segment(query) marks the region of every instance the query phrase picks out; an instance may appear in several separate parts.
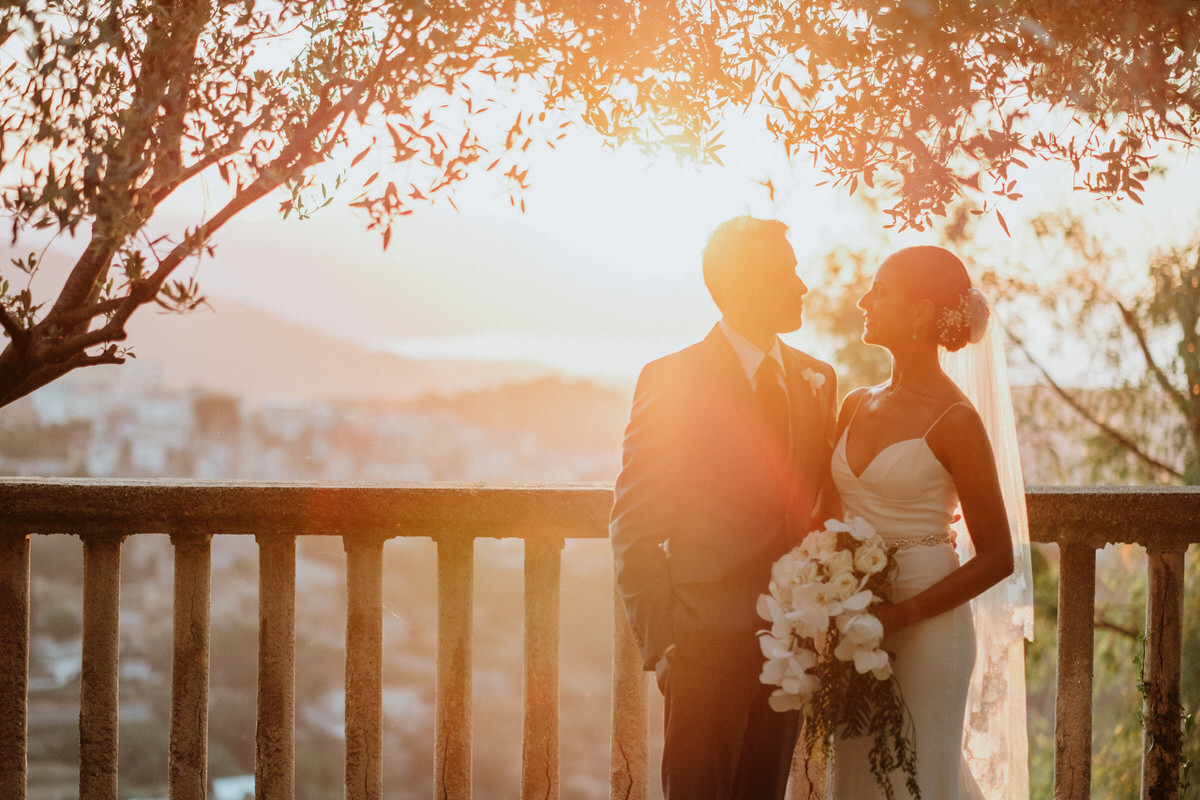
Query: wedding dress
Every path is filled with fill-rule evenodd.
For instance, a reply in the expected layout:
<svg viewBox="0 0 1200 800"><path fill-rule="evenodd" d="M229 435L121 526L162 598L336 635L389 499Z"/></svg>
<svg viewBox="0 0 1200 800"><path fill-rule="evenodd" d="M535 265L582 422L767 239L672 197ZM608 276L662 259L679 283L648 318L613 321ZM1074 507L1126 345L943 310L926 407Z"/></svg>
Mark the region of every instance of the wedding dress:
<svg viewBox="0 0 1200 800"><path fill-rule="evenodd" d="M842 498L844 513L867 520L888 545L896 548L897 571L889 599L896 603L923 591L960 565L950 534L958 502L951 476L931 451L924 436L900 441L883 449L856 475L846 459L846 439L853 425L853 417L836 445L832 462L833 477ZM976 651L971 605L965 604L885 638L883 648L894 654L893 670L912 720L921 800L982 800L983 796L964 758L964 719ZM829 791L834 800L870 800L884 797L868 765L871 737L836 740ZM897 798L909 798L901 772L891 775ZM941 416L926 430L926 436L941 420Z"/></svg>

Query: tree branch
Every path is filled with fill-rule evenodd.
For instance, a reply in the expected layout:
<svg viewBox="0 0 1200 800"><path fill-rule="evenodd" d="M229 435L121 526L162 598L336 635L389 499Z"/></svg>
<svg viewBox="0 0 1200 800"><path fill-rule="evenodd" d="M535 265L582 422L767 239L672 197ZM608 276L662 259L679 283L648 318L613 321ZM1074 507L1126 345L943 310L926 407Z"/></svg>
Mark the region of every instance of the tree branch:
<svg viewBox="0 0 1200 800"><path fill-rule="evenodd" d="M168 38L169 50L165 59L167 79L162 89L159 106L165 112L159 117L157 143L153 160L153 169L143 189L147 200L153 208L159 200L159 193L154 187L159 185L176 187L183 169L182 144L188 107L187 97L193 88L193 75L197 44L211 13L209 2L193 3L185 10L176 10L172 15L172 26Z"/></svg>
<svg viewBox="0 0 1200 800"><path fill-rule="evenodd" d="M1098 616L1092 621L1095 628L1109 631L1136 641L1141 634L1141 630L1131 629L1110 621L1104 617Z"/></svg>
<svg viewBox="0 0 1200 800"><path fill-rule="evenodd" d="M14 385L5 388L0 395L0 406L6 405L39 389L78 368L106 364L124 364L125 358L117 353L117 348L114 344L98 354L90 354L83 352L76 353L73 357L60 362L47 364L32 371Z"/></svg>
<svg viewBox="0 0 1200 800"><path fill-rule="evenodd" d="M145 207L151 196L139 193L137 178L147 169L146 148L153 134L155 121L174 76L174 65L185 55L194 54L198 31L189 39L176 33L172 24L173 15L191 17L207 4L193 0L188 9L172 8L157 3L149 24L133 94L127 109L126 122L108 165L102 184L104 190L96 200L96 218L89 245L69 275L53 306L43 321L58 326L64 313L91 301L111 264L113 256L131 232L139 229L146 218Z"/></svg>
<svg viewBox="0 0 1200 800"><path fill-rule="evenodd" d="M13 343L18 343L23 340L27 339L28 333L8 312L1 303L0 306L0 324Z"/></svg>
<svg viewBox="0 0 1200 800"><path fill-rule="evenodd" d="M1188 412L1186 399L1172 384L1153 356L1149 348L1145 332L1133 311L1118 299L1113 296L1112 300L1119 310L1126 326L1134 336L1142 355L1156 382L1185 416Z"/></svg>
<svg viewBox="0 0 1200 800"><path fill-rule="evenodd" d="M68 328L72 328L84 322L117 310L124 301L124 296L99 302L91 305L70 310L62 315L60 319L61 323Z"/></svg>
<svg viewBox="0 0 1200 800"><path fill-rule="evenodd" d="M46 364L54 364L70 362L77 358L86 356L86 349L98 345L124 340L128 336L123 329L124 323L135 308L143 303L130 303L130 297L124 301L132 306L119 322L116 317L101 328L87 331L39 348L34 354L37 360Z"/></svg>
<svg viewBox="0 0 1200 800"><path fill-rule="evenodd" d="M1009 330L1008 335L1022 352L1041 374L1054 392L1082 417L1119 445L1133 454L1136 458L1155 471L1164 472L1176 479L1182 480L1184 476L1179 470L1151 456L1137 443L1098 418L1088 410L1069 392L1055 381L1048 371L1030 351L1024 341Z"/></svg>
<svg viewBox="0 0 1200 800"><path fill-rule="evenodd" d="M170 195L176 189L201 173L239 150L246 133L253 128L253 125L238 128L231 136L230 140L224 145L195 163L185 168L169 181L164 181L155 188L151 188L151 202L155 207Z"/></svg>

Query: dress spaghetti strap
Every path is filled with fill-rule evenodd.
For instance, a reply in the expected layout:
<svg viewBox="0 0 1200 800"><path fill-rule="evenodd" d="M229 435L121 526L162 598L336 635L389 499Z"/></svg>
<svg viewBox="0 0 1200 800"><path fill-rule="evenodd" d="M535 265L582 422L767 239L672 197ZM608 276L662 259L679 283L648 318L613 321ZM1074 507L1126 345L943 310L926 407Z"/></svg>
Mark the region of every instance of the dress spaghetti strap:
<svg viewBox="0 0 1200 800"><path fill-rule="evenodd" d="M847 433L858 412L865 401L866 391L858 399L850 418L843 429L843 433Z"/></svg>
<svg viewBox="0 0 1200 800"><path fill-rule="evenodd" d="M929 426L921 438L924 439L951 410L958 406L968 406L970 405L961 401L957 401L947 407ZM857 413L857 407L854 412Z"/></svg>

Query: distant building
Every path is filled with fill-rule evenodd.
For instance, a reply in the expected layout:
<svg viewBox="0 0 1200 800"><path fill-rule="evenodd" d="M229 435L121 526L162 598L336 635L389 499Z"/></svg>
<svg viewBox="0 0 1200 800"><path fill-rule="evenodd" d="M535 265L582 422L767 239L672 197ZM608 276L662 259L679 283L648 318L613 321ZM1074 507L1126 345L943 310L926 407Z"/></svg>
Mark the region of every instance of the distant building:
<svg viewBox="0 0 1200 800"><path fill-rule="evenodd" d="M213 800L255 800L254 774L247 774L214 779L211 781Z"/></svg>

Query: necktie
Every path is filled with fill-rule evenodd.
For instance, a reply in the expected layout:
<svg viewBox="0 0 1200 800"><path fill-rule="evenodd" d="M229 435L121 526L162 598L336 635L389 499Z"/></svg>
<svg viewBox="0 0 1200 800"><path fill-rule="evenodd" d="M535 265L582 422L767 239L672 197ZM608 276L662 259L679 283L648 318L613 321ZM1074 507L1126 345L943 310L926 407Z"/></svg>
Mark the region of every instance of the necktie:
<svg viewBox="0 0 1200 800"><path fill-rule="evenodd" d="M782 381L782 368L776 360L768 357L764 359L755 374L755 392L770 427L779 442L787 443L789 429L787 396Z"/></svg>

